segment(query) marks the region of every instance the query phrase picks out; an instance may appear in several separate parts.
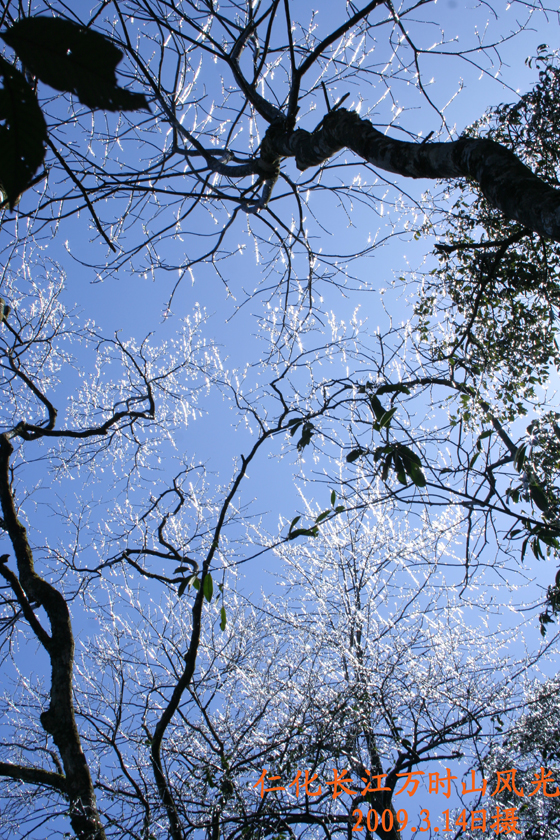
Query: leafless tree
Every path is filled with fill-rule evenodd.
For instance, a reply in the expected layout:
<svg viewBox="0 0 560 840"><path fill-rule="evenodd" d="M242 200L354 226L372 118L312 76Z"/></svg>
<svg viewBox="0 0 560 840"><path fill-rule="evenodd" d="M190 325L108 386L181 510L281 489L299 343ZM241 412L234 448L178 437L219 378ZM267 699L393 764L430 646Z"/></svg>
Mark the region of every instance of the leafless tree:
<svg viewBox="0 0 560 840"><path fill-rule="evenodd" d="M344 283L349 258L369 252L375 243L344 255L314 245L317 232L330 224L324 210L340 206L343 216L362 204L376 214L385 189L379 171L407 178L471 179L504 215L547 237L559 239L557 192L536 176L507 149L486 138L467 136L451 139L443 117L446 142L433 142L427 137L442 128L442 113L431 97L422 67L431 55L440 55L442 74L447 72L445 62L457 57L489 74L500 70L499 47L513 35L468 39L467 29L458 45L434 38L431 3L424 0L397 8L391 2L340 3L331 8L333 20L300 4L296 10L286 1L215 4L212 0L189 1L116 0L108 6L70 10L55 3L32 2L28 14L60 16L107 33L126 53L127 65L120 76L149 97L151 113L124 115L108 122L96 116L84 136L84 112L76 109L70 122L66 115L66 97L41 97L49 131L45 178L36 188L41 198L29 197L35 231L47 230L53 222L82 210L92 217L102 243L108 242L115 253L102 268L113 272L128 264L140 273L179 270L180 278L208 260L220 272L222 261L252 242L262 254L267 288L274 277L290 301L302 282L311 295L314 279L337 277ZM428 125L414 126L410 117L404 122L402 98L406 115L411 104L428 105ZM17 3L4 2L2 23L11 24L24 12ZM481 19L473 11L472 30L488 21ZM407 141L393 137L397 129L412 136ZM418 99L411 103L404 88L417 91ZM525 22L518 23L518 32L530 23L532 7ZM353 100L352 108L342 107L349 95ZM298 266L302 255L308 270Z"/></svg>
<svg viewBox="0 0 560 840"><path fill-rule="evenodd" d="M493 563L502 579L521 574L511 561L512 520L522 525L524 542L558 548L552 480L544 482L554 417L528 441L482 378L497 369L471 359L485 300L509 247L560 240L558 185L528 155L488 136L452 135L421 71L433 50L431 3L341 3L334 21L285 1L228 3L132 0L70 10L59 2L6 3L1 3L3 27L29 16L60 16L107 34L127 55L121 79L149 99L150 111L93 115L68 93L57 94L30 75L48 127L46 164L13 213L4 207L0 363L3 390L0 443L0 497L5 544L1 557L3 660L8 681L0 769L6 795L1 817L12 837L59 831L59 816L80 840L206 836L276 836L352 830L347 813L323 799L303 809L281 796L258 799L249 779L264 759L284 770L301 760L320 770L334 757L354 771L378 769L395 791L396 774L484 737L488 720L520 703L517 681L528 665L494 666L489 643L470 637L467 648L445 637L445 622L468 632L455 613L474 576ZM454 267L438 289L440 308L431 306L429 278L410 324L366 331L355 314L347 322L324 310L319 297L328 280L345 291L373 288L362 279L363 260L402 229L431 236L438 216L413 195L407 221L403 193L391 192L380 171L404 178L470 179L508 233L474 245L479 279L472 313L446 321L445 309L464 305L450 279L464 276ZM173 317L158 325L163 283L167 317L178 307L185 277L205 278L205 264L215 268L230 293L249 304L260 349L229 372L198 306L177 326ZM60 244L65 230L73 266L115 283L123 273L158 279L158 299L128 301L136 327L128 339L67 310L63 271L45 249ZM313 501L272 529L248 505L244 487L265 454L312 461L317 488L332 501L317 510ZM307 609L310 597L326 636L305 647L313 621L274 601L257 612L232 590L233 568L275 552L288 567L291 596ZM200 417L217 418L220 404L233 408L241 455L216 477L206 463L217 442L197 450ZM392 205L392 222L384 233L329 251L317 237L360 208L380 214L382 199ZM443 536L428 511L460 507L467 533L466 561L444 585L438 578ZM437 50L488 70L506 36L450 46L442 34ZM398 542L407 563L386 548L387 509L398 519L396 504L419 513L420 537ZM408 84L431 114L423 127L399 120L399 90ZM453 259L467 250L460 211L444 217L457 230L439 252ZM242 292L230 266L252 244L259 268L246 270ZM95 619L104 632L76 654L75 626ZM329 578L324 556L336 563L340 599L316 589ZM440 700L449 683L447 655L461 668L463 681ZM380 602L394 585L400 600L396 619ZM500 551L490 562L485 554L494 531ZM473 646L488 654L482 679ZM23 671L34 643L39 667ZM450 416L442 402L450 394L460 409ZM460 517L448 512L441 520L459 527ZM396 811L391 796L373 803ZM343 516L349 523L333 555ZM399 672L398 651L413 677ZM319 714L325 702L332 713L326 724ZM276 481L274 470L263 468L268 485ZM525 657L532 665L547 647ZM382 840L399 836L377 827ZM423 673L427 645L431 674ZM337 662L325 677L322 662ZM227 436L230 414L217 435ZM84 218L95 236L88 244Z"/></svg>

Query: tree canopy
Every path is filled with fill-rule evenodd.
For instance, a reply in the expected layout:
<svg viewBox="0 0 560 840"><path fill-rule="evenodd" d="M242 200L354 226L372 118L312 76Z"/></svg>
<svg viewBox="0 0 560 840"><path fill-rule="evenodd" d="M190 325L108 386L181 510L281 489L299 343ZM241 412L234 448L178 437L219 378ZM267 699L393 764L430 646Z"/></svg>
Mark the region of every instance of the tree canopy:
<svg viewBox="0 0 560 840"><path fill-rule="evenodd" d="M64 3L1 3L0 173L3 250L0 333L1 631L5 681L0 738L1 825L13 837L72 836L85 840L209 837L237 840L349 834L361 808L367 836L401 840L406 828L397 780L438 761L458 770L495 772L510 748L528 772L551 756L548 735L526 748L545 688L533 685L551 666L560 583L548 564L544 584L536 563L560 551L560 414L554 394L558 376L559 70L557 55L542 43L528 63L534 87L491 109L457 135L425 70L436 60L441 85L452 61L506 79L499 53L547 12L519 4L514 32L501 11L489 22L487 7L460 14L470 25L456 43L434 26L432 3L333 3L327 14L303 3L199 0L127 0L69 10ZM333 771L350 774L361 789L340 798L300 788L300 770L324 785ZM277 582L262 599L249 597L241 572L257 568L273 571ZM534 802L521 823L528 838L545 810L550 838L557 829L556 809ZM386 782L380 789L361 788L370 775ZM409 249L419 268L403 265L401 249ZM378 263L384 244L395 266ZM266 779L283 779L266 793Z"/></svg>

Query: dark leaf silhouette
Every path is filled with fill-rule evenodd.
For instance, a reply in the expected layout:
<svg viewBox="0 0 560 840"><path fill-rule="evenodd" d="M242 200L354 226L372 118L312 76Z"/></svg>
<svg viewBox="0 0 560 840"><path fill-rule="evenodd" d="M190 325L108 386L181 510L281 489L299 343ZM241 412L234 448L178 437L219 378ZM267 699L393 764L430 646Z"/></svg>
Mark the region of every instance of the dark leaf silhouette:
<svg viewBox="0 0 560 840"><path fill-rule="evenodd" d="M536 483L532 483L529 488L529 492L532 500L540 510L546 511L549 506L548 498L540 485Z"/></svg>
<svg viewBox="0 0 560 840"><path fill-rule="evenodd" d="M111 111L136 110L149 107L143 94L131 92L118 87L115 72L117 66L123 57L123 53L106 37L100 33L59 18L49 17L29 17L19 21L1 35L3 40L14 49L26 68L43 82L58 90L74 93L83 104L92 109L103 109Z"/></svg>
<svg viewBox="0 0 560 840"><path fill-rule="evenodd" d="M387 393L396 393L394 392L402 393L408 395L410 394L410 389L401 383L391 384L388 383L378 388L375 393L378 395L381 395Z"/></svg>
<svg viewBox="0 0 560 840"><path fill-rule="evenodd" d="M366 450L365 450L360 447L351 451L346 457L346 461L349 463L353 462L363 455L366 454Z"/></svg>
<svg viewBox="0 0 560 840"><path fill-rule="evenodd" d="M12 210L22 193L30 184L37 170L44 158L45 150L44 145L47 135L45 122L33 91L19 71L0 57L0 72L3 82L3 87L0 91L0 161L0 184L4 195L3 200L7 200Z"/></svg>
<svg viewBox="0 0 560 840"><path fill-rule="evenodd" d="M421 461L418 455L407 447L401 444L399 447L399 454L403 464L405 471L415 485L419 487L423 487L426 486L426 480L421 467Z"/></svg>
<svg viewBox="0 0 560 840"><path fill-rule="evenodd" d="M302 452L305 447L310 444L312 436L313 436L314 428L313 424L306 420L303 425L301 438L297 444L297 451Z"/></svg>
<svg viewBox="0 0 560 840"><path fill-rule="evenodd" d="M318 527L316 525L309 529L302 528L291 531L288 535L288 540L292 540L300 536L317 537L319 533Z"/></svg>

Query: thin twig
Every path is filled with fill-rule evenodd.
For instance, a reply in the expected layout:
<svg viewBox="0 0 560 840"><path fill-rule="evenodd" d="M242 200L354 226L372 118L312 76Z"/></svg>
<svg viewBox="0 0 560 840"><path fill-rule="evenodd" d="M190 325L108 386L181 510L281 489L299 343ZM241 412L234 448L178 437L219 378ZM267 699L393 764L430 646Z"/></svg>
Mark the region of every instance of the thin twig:
<svg viewBox="0 0 560 840"><path fill-rule="evenodd" d="M52 142L47 137L47 143L50 148L72 180L79 189L89 209L95 224L99 232L113 252L116 254L117 250L104 231L98 218L92 203L89 198L85 189L82 184L63 158L59 153Z"/></svg>

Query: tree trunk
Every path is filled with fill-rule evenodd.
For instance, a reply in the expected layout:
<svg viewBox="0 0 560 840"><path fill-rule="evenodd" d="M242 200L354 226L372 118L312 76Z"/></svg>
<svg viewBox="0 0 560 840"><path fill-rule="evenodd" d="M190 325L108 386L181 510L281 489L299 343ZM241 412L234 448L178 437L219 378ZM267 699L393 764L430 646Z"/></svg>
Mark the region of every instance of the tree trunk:
<svg viewBox="0 0 560 840"><path fill-rule="evenodd" d="M18 578L5 568L2 575L10 581L20 604L37 637L49 655L51 664L51 687L49 708L41 714L41 725L52 737L61 757L65 773L66 791L70 804L70 817L72 828L79 840L105 840L106 836L98 815L95 794L87 762L81 746L73 708L72 682L74 643L69 610L63 595L35 572L32 550L28 541L25 527L18 519L10 482L9 463L13 448L7 434L0 435L0 496L3 518L3 525L11 540L18 568ZM35 615L30 602L39 602L49 617L51 635L44 630ZM15 765L8 765L9 775L13 777ZM21 780L29 781L24 772Z"/></svg>

